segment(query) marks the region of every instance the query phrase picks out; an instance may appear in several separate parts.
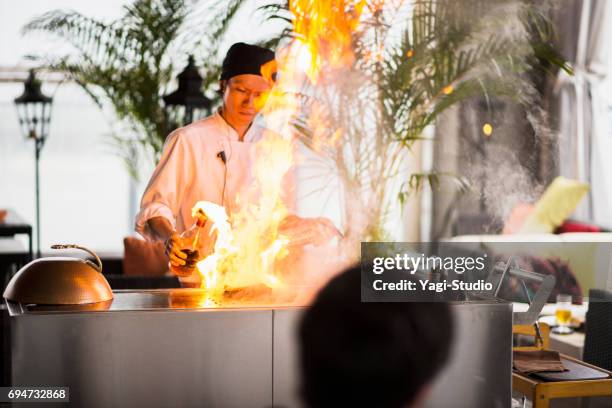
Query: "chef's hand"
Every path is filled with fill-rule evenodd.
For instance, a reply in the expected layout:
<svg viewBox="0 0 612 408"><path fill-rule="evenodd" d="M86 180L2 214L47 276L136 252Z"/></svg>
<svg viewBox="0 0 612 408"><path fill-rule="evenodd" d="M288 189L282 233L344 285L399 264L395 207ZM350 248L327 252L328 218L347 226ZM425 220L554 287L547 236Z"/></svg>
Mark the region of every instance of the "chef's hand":
<svg viewBox="0 0 612 408"><path fill-rule="evenodd" d="M288 236L290 240L289 246L301 246L309 244L317 246L325 244L333 238L341 235L334 225L329 219L320 217L318 218L304 218L294 215L289 215L279 224L279 233Z"/></svg>
<svg viewBox="0 0 612 408"><path fill-rule="evenodd" d="M187 254L182 251L181 240L179 234L175 232L165 241L165 252L169 259L171 265L177 267L186 265Z"/></svg>

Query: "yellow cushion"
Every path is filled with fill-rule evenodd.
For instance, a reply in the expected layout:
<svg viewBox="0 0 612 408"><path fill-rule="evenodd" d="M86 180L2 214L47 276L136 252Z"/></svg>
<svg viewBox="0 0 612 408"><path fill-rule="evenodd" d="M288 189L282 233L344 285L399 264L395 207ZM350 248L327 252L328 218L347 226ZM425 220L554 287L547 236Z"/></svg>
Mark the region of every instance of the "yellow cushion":
<svg viewBox="0 0 612 408"><path fill-rule="evenodd" d="M589 190L588 184L583 183L561 177L556 177L536 204L532 213L526 219L519 232L522 233L550 233L572 214L579 203Z"/></svg>

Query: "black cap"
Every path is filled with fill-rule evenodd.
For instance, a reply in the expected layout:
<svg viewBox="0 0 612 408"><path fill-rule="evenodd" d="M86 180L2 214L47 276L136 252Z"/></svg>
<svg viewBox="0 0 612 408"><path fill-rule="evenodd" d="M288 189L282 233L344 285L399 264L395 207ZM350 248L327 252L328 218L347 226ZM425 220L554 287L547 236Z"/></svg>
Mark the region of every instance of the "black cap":
<svg viewBox="0 0 612 408"><path fill-rule="evenodd" d="M261 67L276 58L274 52L268 49L254 45L243 43L235 43L229 49L223 61L220 79L226 80L238 75L247 74L259 75L262 76Z"/></svg>

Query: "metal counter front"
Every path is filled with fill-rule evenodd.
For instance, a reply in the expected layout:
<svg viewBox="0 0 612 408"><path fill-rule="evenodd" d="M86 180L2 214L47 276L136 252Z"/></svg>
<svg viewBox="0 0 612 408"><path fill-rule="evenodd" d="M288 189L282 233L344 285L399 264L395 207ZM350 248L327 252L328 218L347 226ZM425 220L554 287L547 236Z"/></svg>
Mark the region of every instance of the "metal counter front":
<svg viewBox="0 0 612 408"><path fill-rule="evenodd" d="M193 288L146 291L116 291L112 303L98 306L98 310L79 310L75 308L34 308L12 303L8 304L11 316L12 382L14 386L70 386L71 407L299 407L296 392L298 370L296 362L295 326L303 309L299 307L263 307L202 308L202 292ZM511 398L511 350L512 308L510 303L490 301L452 304L458 333L450 363L434 385L427 407L509 407Z"/></svg>

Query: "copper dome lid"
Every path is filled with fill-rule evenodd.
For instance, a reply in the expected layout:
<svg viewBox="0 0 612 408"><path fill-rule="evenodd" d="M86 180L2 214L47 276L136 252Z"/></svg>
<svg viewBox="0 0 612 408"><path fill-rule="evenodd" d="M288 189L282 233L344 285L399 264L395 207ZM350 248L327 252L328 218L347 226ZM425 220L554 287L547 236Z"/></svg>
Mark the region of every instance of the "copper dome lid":
<svg viewBox="0 0 612 408"><path fill-rule="evenodd" d="M52 249L77 248L88 252L94 256L96 263L84 259L67 257L53 257L41 258L33 261L21 268L10 281L5 290L3 296L6 300L27 304L52 305L68 305L87 304L112 300L113 296L111 288L102 273L102 265L98 256L92 251L78 245L53 245Z"/></svg>

